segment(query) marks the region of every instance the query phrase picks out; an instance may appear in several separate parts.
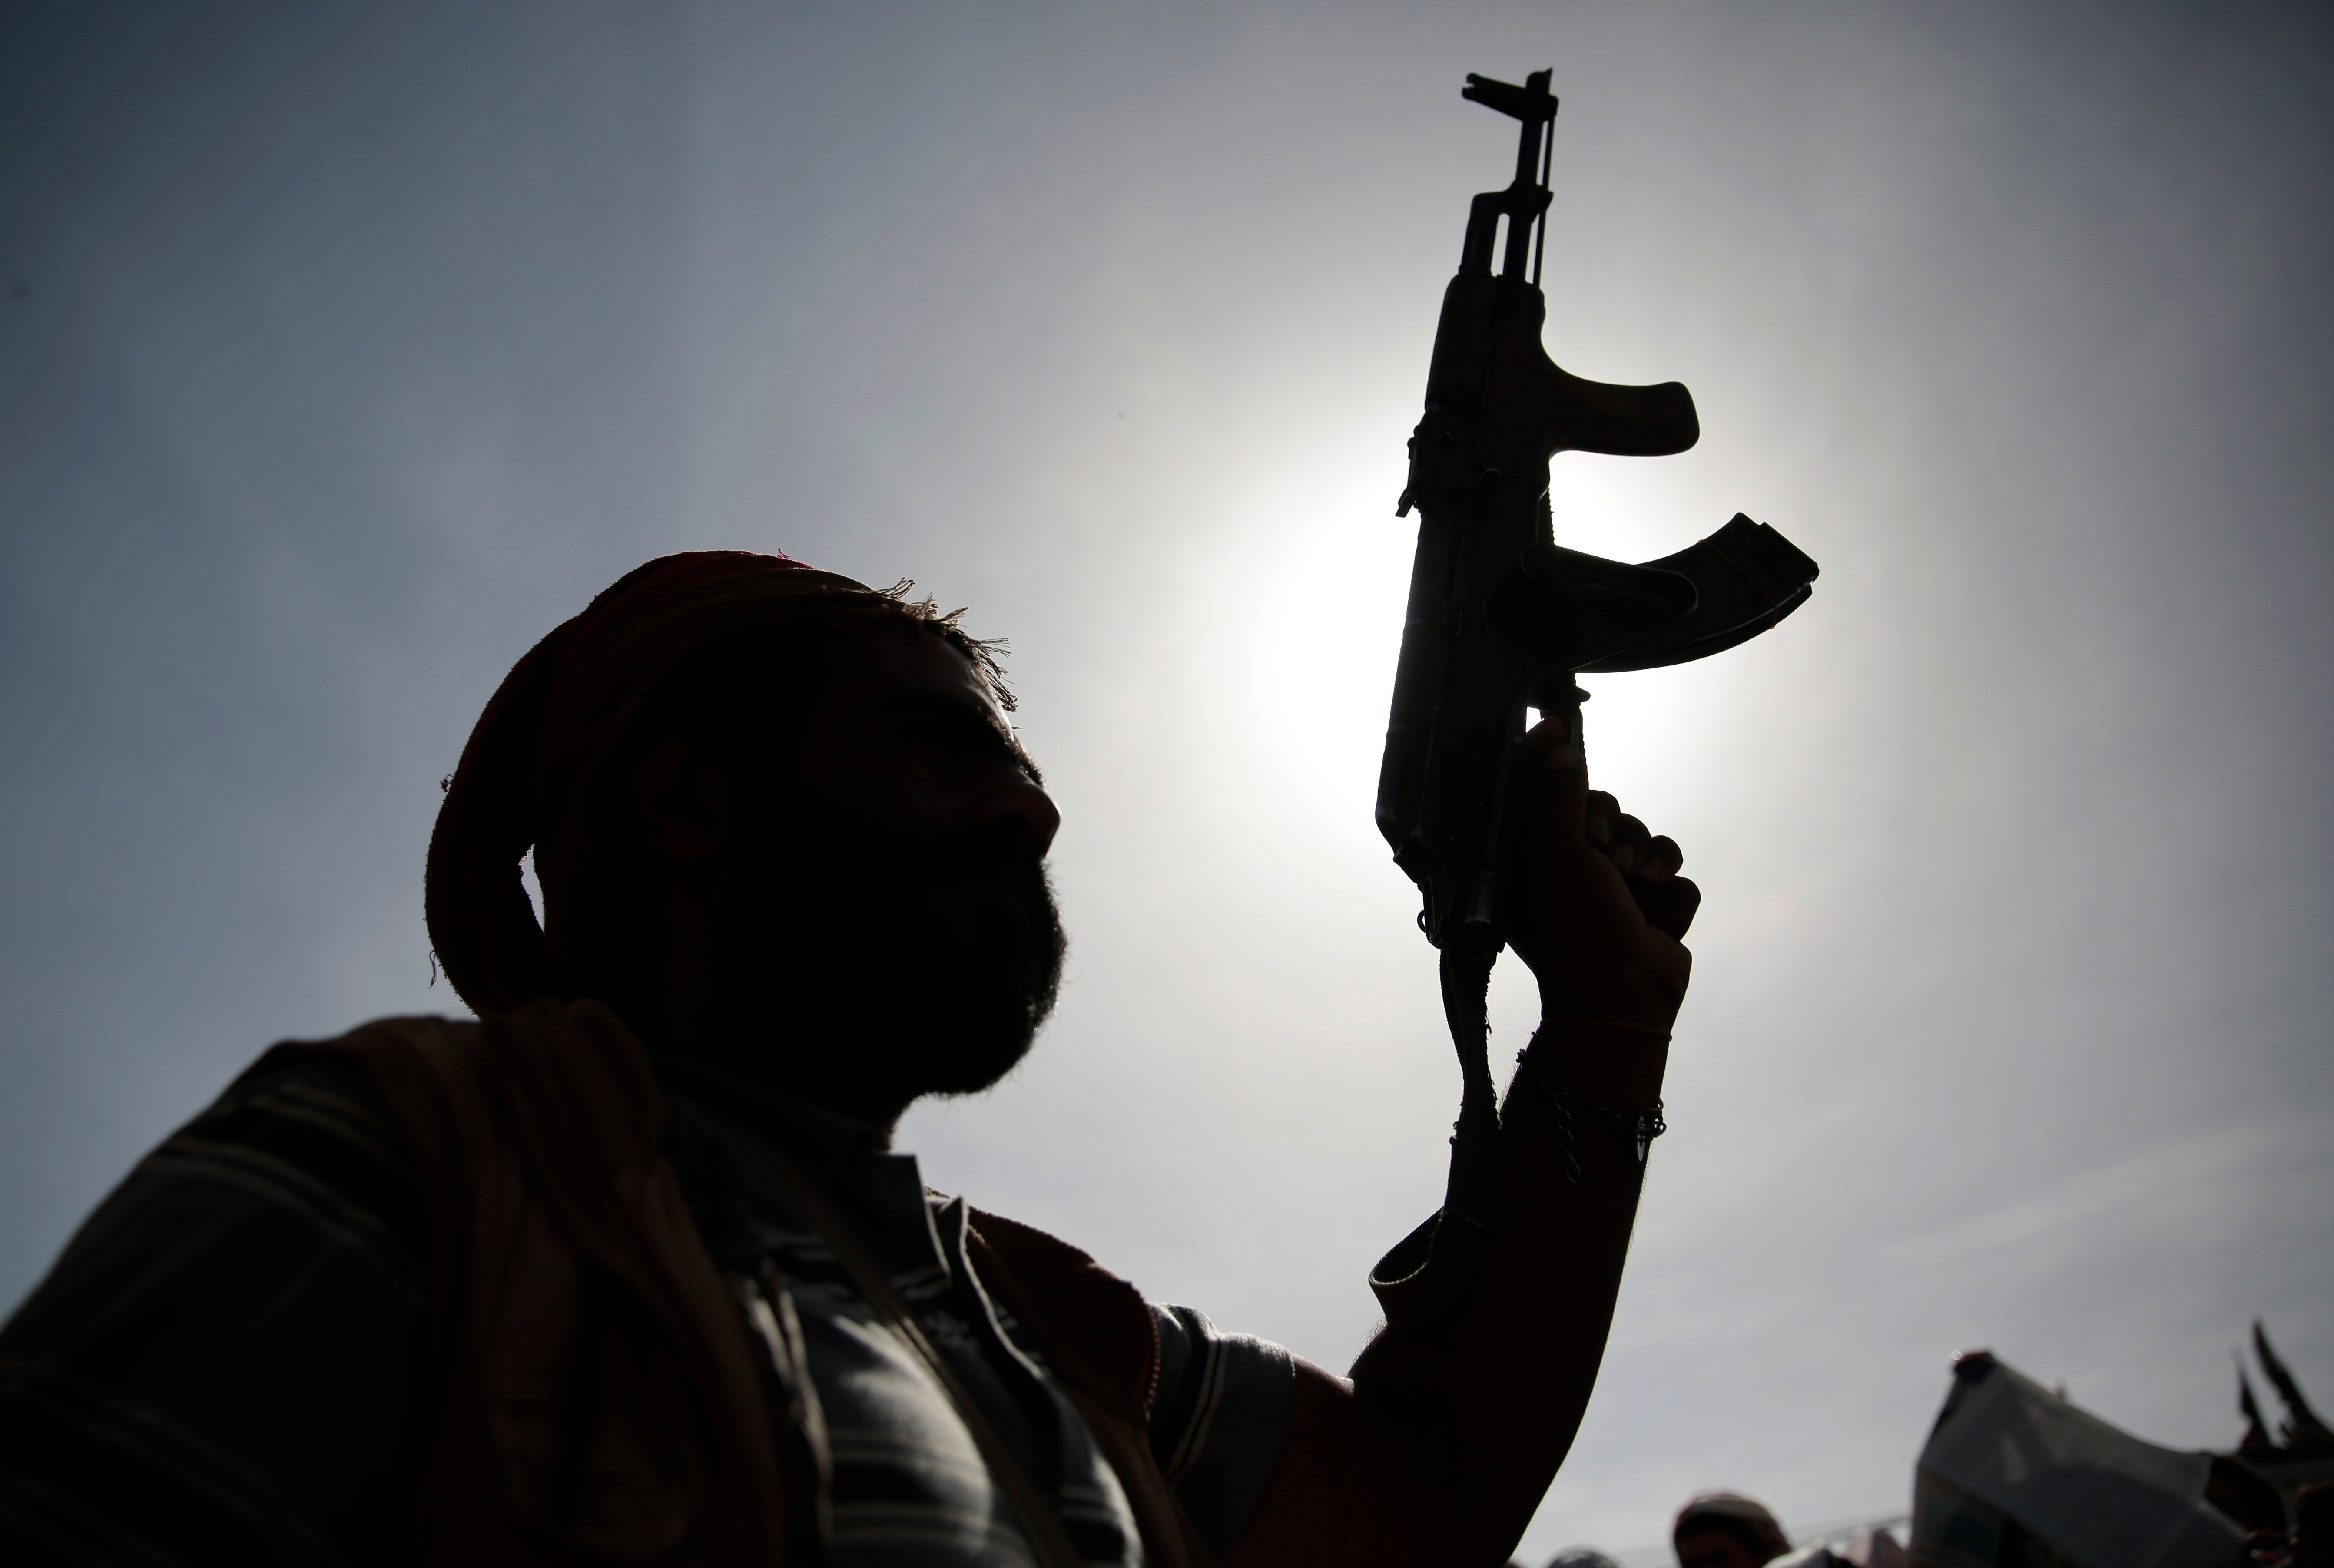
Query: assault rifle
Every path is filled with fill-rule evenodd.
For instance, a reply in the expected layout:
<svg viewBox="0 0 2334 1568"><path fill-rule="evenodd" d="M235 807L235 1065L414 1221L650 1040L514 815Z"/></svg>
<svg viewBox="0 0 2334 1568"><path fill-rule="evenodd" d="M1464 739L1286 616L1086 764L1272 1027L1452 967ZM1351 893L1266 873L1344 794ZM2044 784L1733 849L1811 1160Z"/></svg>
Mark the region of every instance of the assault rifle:
<svg viewBox="0 0 2334 1568"><path fill-rule="evenodd" d="M1628 387L1582 380L1553 364L1540 343L1546 304L1538 283L1551 192L1548 183L1557 100L1542 70L1519 87L1470 73L1462 95L1521 122L1514 179L1506 188L1472 198L1458 272L1446 289L1399 515L1418 510L1420 525L1376 805L1376 822L1423 899L1418 925L1440 952L1442 996L1464 1080L1443 1210L1387 1255L1372 1277L1391 1320L1434 1315L1456 1303L1487 1246L1499 1167L1497 1092L1488 1070L1485 992L1503 937L1500 877L1517 847L1509 806L1529 708L1576 712L1574 676L1667 666L1719 653L1770 628L1808 600L1818 565L1773 529L1741 515L1688 550L1640 565L1606 560L1557 545L1548 490L1550 457L1563 450L1656 457L1687 450L1700 436L1693 397L1680 382Z"/></svg>

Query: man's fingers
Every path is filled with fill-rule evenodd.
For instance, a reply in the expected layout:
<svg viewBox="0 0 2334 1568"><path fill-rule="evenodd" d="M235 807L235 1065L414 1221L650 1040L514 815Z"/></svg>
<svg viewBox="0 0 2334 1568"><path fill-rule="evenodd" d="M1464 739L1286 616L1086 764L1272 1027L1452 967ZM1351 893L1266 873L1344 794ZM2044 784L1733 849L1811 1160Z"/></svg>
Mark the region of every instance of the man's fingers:
<svg viewBox="0 0 2334 1568"><path fill-rule="evenodd" d="M1609 842L1604 845L1606 854L1625 875L1634 875L1640 870L1651 835L1641 820L1625 813L1619 813L1613 817Z"/></svg>
<svg viewBox="0 0 2334 1568"><path fill-rule="evenodd" d="M1595 802L1601 792L1587 791L1585 756L1570 742L1567 730L1558 717L1544 720L1527 736L1527 755L1533 765L1537 784L1545 793L1543 809L1558 832L1585 833L1594 841L1597 829Z"/></svg>
<svg viewBox="0 0 2334 1568"><path fill-rule="evenodd" d="M1586 835L1589 842L1602 848L1613 843L1615 821L1621 815L1615 797L1603 790L1587 790L1584 802Z"/></svg>
<svg viewBox="0 0 2334 1568"><path fill-rule="evenodd" d="M1635 874L1640 877L1656 880L1673 877L1683 866L1683 854L1680 846L1667 835L1660 835L1652 838L1641 850Z"/></svg>
<svg viewBox="0 0 2334 1568"><path fill-rule="evenodd" d="M1689 879L1673 876L1657 880L1632 877L1628 885L1647 923L1674 939L1683 940L1698 909L1701 895L1698 886Z"/></svg>
<svg viewBox="0 0 2334 1568"><path fill-rule="evenodd" d="M1585 762L1552 722L1545 721L1530 736L1535 755L1550 786L1563 793L1578 790L1581 829L1587 841L1602 851L1634 885L1660 883L1674 877L1683 865L1683 851L1674 840L1665 835L1653 835L1642 820L1621 811L1617 798L1607 791L1586 788ZM1679 928L1668 934L1681 936L1699 900L1698 889L1689 897L1666 903Z"/></svg>

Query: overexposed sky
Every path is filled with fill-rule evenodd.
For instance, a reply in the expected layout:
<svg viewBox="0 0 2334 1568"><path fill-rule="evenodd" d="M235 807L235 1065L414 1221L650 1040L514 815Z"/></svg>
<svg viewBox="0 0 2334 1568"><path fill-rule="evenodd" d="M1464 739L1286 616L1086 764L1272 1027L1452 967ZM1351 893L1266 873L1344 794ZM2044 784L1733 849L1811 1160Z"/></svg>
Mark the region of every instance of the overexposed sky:
<svg viewBox="0 0 2334 1568"><path fill-rule="evenodd" d="M1603 1383L1524 1554L1655 1542L1688 1491L1741 1486L1796 1523L1900 1507L1953 1352L1978 1343L2158 1442L2233 1442L2227 1349L2258 1313L2320 1399L2334 1398L2334 1057L2329 1053L2334 412L2333 21L2307 5L31 5L0 28L0 1302L16 1298L128 1163L273 1039L452 1003L429 979L419 880L439 780L509 662L627 567L680 547L777 548L877 583L909 575L1012 643L1026 733L1066 813L1056 864L1075 948L1060 1015L1025 1071L990 1097L914 1112L906 1131L934 1183L1064 1235L1161 1296L1342 1367L1374 1321L1366 1266L1435 1204L1457 1082L1410 893L1369 820L1413 526L1391 514L1468 197L1505 182L1512 124L1458 98L1462 75L1556 71L1549 350L1579 375L1692 386L1706 435L1678 458L1558 460L1558 539L1633 560L1667 553L1746 510L1823 563L1814 602L1774 635L1704 665L1589 681L1596 779L1683 846L1706 895L1654 1167ZM1502 969L1496 1050L1529 1035L1529 988Z"/></svg>

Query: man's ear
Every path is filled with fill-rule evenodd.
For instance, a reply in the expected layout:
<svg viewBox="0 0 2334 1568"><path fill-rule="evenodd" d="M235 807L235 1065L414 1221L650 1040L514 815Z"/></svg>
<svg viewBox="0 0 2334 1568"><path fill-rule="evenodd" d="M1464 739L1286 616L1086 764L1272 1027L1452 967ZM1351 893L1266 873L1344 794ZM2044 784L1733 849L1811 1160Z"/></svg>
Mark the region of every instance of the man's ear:
<svg viewBox="0 0 2334 1568"><path fill-rule="evenodd" d="M644 842L652 851L683 861L710 860L729 840L738 821L740 784L734 769L690 736L670 734L651 744L634 766L632 782L632 803L635 822Z"/></svg>

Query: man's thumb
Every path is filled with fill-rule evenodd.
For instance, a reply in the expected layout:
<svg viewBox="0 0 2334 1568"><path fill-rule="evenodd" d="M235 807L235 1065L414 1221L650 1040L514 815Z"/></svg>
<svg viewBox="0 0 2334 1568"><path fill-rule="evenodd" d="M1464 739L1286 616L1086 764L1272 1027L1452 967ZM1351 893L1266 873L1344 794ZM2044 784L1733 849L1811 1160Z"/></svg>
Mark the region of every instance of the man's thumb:
<svg viewBox="0 0 2334 1568"><path fill-rule="evenodd" d="M1545 823L1555 832L1570 838L1587 833L1588 781L1585 755L1572 738L1571 714L1560 711L1550 716L1528 736L1526 745Z"/></svg>

